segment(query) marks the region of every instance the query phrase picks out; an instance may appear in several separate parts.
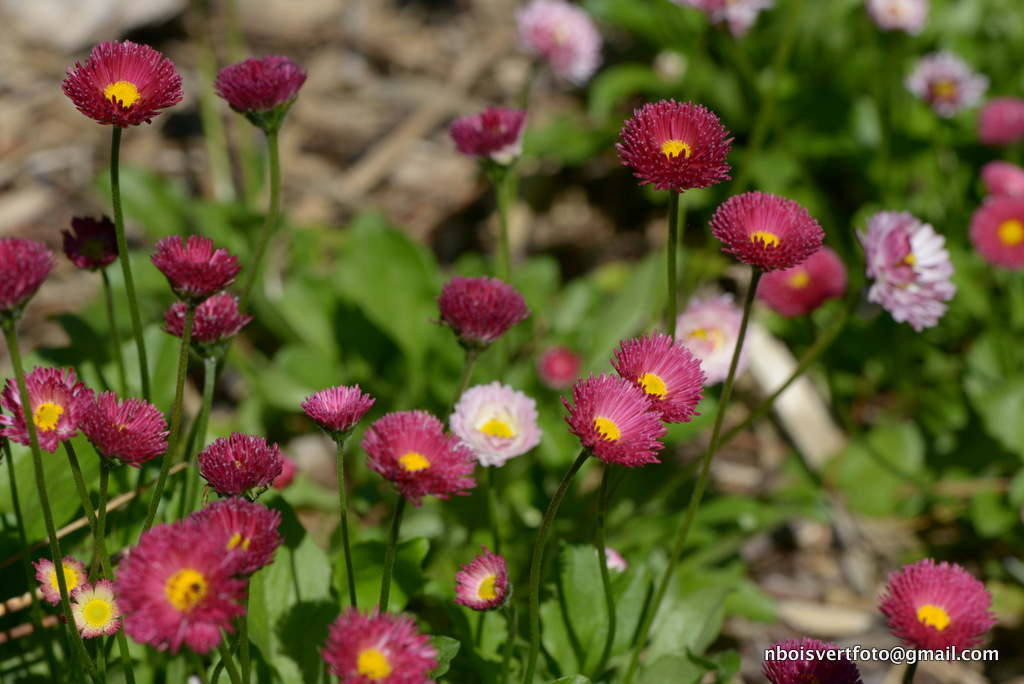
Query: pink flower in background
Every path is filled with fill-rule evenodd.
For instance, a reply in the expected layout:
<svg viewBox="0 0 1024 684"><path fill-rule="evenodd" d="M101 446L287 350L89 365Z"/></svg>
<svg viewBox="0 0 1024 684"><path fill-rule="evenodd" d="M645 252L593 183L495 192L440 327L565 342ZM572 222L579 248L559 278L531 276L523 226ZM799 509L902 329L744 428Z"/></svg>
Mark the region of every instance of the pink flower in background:
<svg viewBox="0 0 1024 684"><path fill-rule="evenodd" d="M537 371L542 382L551 389L559 390L570 386L579 377L582 364L582 358L568 347L559 345L549 348L542 353L537 362Z"/></svg>
<svg viewBox="0 0 1024 684"><path fill-rule="evenodd" d="M82 432L100 455L138 468L144 463L165 453L167 446L168 426L164 415L155 405L138 398L119 399L114 392L105 392L95 396L95 401L80 424Z"/></svg>
<svg viewBox="0 0 1024 684"><path fill-rule="evenodd" d="M115 597L115 585L110 579L99 579L92 585L85 583L76 589L72 598L72 607L75 623L83 638L91 638L114 635L120 629L122 612Z"/></svg>
<svg viewBox="0 0 1024 684"><path fill-rule="evenodd" d="M988 192L993 195L1024 196L1024 168L1004 161L993 161L984 165L980 171L980 177Z"/></svg>
<svg viewBox="0 0 1024 684"><path fill-rule="evenodd" d="M767 651L777 656L773 658L766 658L762 667L763 674L773 684L861 684L862 681L858 669L835 644L805 637L798 640L790 639L773 644ZM811 655L810 657L793 659L789 657L790 651ZM835 652L834 656L828 657L828 652Z"/></svg>
<svg viewBox="0 0 1024 684"><path fill-rule="evenodd" d="M2 238L0 242L0 321L9 316L19 317L21 308L35 294L54 266L54 255L43 243L23 238Z"/></svg>
<svg viewBox="0 0 1024 684"><path fill-rule="evenodd" d="M114 223L106 216L102 216L100 220L89 217L74 217L71 221L72 233L66 230L62 231L64 252L73 263L80 269L96 270L105 267L117 259L118 250Z"/></svg>
<svg viewBox="0 0 1024 684"><path fill-rule="evenodd" d="M757 296L772 309L784 316L792 318L807 315L818 308L828 299L841 297L847 290L847 271L845 265L835 252L830 247L823 247L801 264L787 269L774 271L764 274L758 284Z"/></svg>
<svg viewBox="0 0 1024 684"><path fill-rule="evenodd" d="M978 122L978 139L982 144L994 146L1006 146L1024 139L1024 99L1016 97L998 97L990 100L983 106L980 112Z"/></svg>
<svg viewBox="0 0 1024 684"><path fill-rule="evenodd" d="M495 381L487 385L478 385L467 390L455 405L450 421L451 431L471 450L481 465L501 467L507 461L532 449L541 441L541 431L537 425L538 415L535 401L524 393Z"/></svg>
<svg viewBox="0 0 1024 684"><path fill-rule="evenodd" d="M375 682L401 684L425 684L430 681L428 674L437 667L437 651L430 642L430 636L419 633L412 618L408 615L387 613L380 615L376 607L366 615L354 607L349 607L330 626L327 640L321 652L329 672L339 678L341 684L371 684Z"/></svg>
<svg viewBox="0 0 1024 684"><path fill-rule="evenodd" d="M918 35L922 32L929 13L929 0L867 0L867 10L872 19L880 29L888 31L896 30L905 32L911 35Z"/></svg>
<svg viewBox="0 0 1024 684"><path fill-rule="evenodd" d="M217 94L226 100L233 110L245 115L250 122L268 132L279 131L288 110L294 102L307 77L299 66L285 56L266 56L259 59L249 58L224 68L217 74L214 85Z"/></svg>
<svg viewBox="0 0 1024 684"><path fill-rule="evenodd" d="M500 555L490 552L483 546L483 553L476 556L470 564L461 566L461 571L456 574L456 595L455 602L478 611L492 610L501 607L510 596L510 587L505 559Z"/></svg>
<svg viewBox="0 0 1024 684"><path fill-rule="evenodd" d="M769 9L773 6L772 0L672 0L675 4L694 8L705 12L711 22L716 24L726 22L732 35L739 37L745 35L753 25L761 11Z"/></svg>
<svg viewBox="0 0 1024 684"><path fill-rule="evenodd" d="M222 292L207 299L196 307L191 336L191 343L197 346L204 356L222 354L226 349L226 343L240 332L243 327L253 320L252 316L239 311L239 301L237 297ZM167 332L179 338L183 335L187 305L181 301L177 301L169 308L164 317Z"/></svg>
<svg viewBox="0 0 1024 684"><path fill-rule="evenodd" d="M238 496L214 501L190 516L208 535L220 538L223 552L235 551L238 557L233 575L247 577L271 563L274 553L284 540L277 531L282 518L279 511L269 509L261 503L249 501Z"/></svg>
<svg viewBox="0 0 1024 684"><path fill-rule="evenodd" d="M621 554L611 547L605 547L606 563L608 569L617 572L625 572L628 568L628 564Z"/></svg>
<svg viewBox="0 0 1024 684"><path fill-rule="evenodd" d="M727 376L742 321L742 311L734 304L731 296L724 295L719 297L706 300L692 300L685 311L677 317L676 336L700 361L702 370L706 376L705 385L713 385L724 381ZM747 368L746 340L736 370L737 377Z"/></svg>
<svg viewBox="0 0 1024 684"><path fill-rule="evenodd" d="M931 53L920 59L912 73L905 79L905 84L909 91L932 107L939 116L949 118L965 108L974 106L980 101L989 84L989 80L986 76L976 73L956 54L946 51Z"/></svg>
<svg viewBox="0 0 1024 684"><path fill-rule="evenodd" d="M75 372L70 369L42 368L36 367L26 377L31 413L40 448L51 453L55 452L61 442L65 442L76 435L83 419L91 409L94 392L78 380ZM9 413L0 414L0 425L5 426L0 433L21 444L27 445L31 444L20 394L15 379L11 377L0 395L0 403Z"/></svg>
<svg viewBox="0 0 1024 684"><path fill-rule="evenodd" d="M623 378L644 390L650 402L651 409L659 413L664 421L670 423L688 422L698 414L695 409L703 397L704 374L700 368L700 361L679 341L662 334L655 333L649 336L620 341L620 348L615 350L612 365Z"/></svg>
<svg viewBox="0 0 1024 684"><path fill-rule="evenodd" d="M298 469L294 460L286 454L282 453L282 457L283 465L281 474L273 481L272 485L273 489L282 490L289 486L295 478Z"/></svg>
<svg viewBox="0 0 1024 684"><path fill-rule="evenodd" d="M157 244L151 259L153 263L166 277L173 291L185 302L196 305L230 285L241 268L237 258L222 248L214 250L212 239L194 234L184 241L181 236L176 235L163 238Z"/></svg>
<svg viewBox="0 0 1024 684"><path fill-rule="evenodd" d="M528 114L522 109L488 107L485 111L479 114L458 118L450 125L450 134L459 152L465 155L491 161L500 165L508 165L515 161L522 153L523 138Z"/></svg>
<svg viewBox="0 0 1024 684"><path fill-rule="evenodd" d="M57 576L57 565L47 558L42 558L32 563L36 570L35 578L40 582L40 589L43 594L43 598L53 605L57 605L61 600ZM65 556L60 566L63 573L66 588L70 597L73 591L87 581L87 574L83 563L70 556Z"/></svg>
<svg viewBox="0 0 1024 684"><path fill-rule="evenodd" d="M601 60L601 38L592 20L585 10L562 0L532 0L527 6L516 11L520 49L527 54L543 59L557 76L580 86L586 83L598 68Z"/></svg>
<svg viewBox="0 0 1024 684"><path fill-rule="evenodd" d="M980 254L990 263L994 265L1016 270L1024 269L1024 196L994 195L986 199L972 216L969 232L971 242Z"/></svg>
<svg viewBox="0 0 1024 684"><path fill-rule="evenodd" d="M741 261L764 271L789 268L800 264L821 247L824 233L817 221L797 202L775 195L758 192L749 192L730 197L716 211L709 223L713 235L724 243L723 251L733 254Z"/></svg>
<svg viewBox="0 0 1024 684"><path fill-rule="evenodd" d="M461 345L467 348L481 349L491 344L507 332L510 328L526 319L530 314L523 297L514 287L495 278L455 276L445 284L437 301L442 322L455 332Z"/></svg>
<svg viewBox="0 0 1024 684"><path fill-rule="evenodd" d="M217 439L200 453L197 458L200 474L220 496L245 496L252 499L257 497L270 486L283 470L283 461L277 444L268 444L263 437L236 433L232 433L229 437Z"/></svg>
<svg viewBox="0 0 1024 684"><path fill-rule="evenodd" d="M358 422L375 403L375 399L368 394L362 393L359 384L351 386L336 386L319 391L308 397L301 404L303 411L335 441L344 440L355 428Z"/></svg>

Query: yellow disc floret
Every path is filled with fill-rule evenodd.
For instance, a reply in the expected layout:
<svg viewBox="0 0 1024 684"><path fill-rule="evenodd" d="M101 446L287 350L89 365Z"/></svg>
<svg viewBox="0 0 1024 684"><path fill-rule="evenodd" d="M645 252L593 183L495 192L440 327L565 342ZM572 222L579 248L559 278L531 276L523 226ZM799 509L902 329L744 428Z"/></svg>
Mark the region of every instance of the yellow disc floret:
<svg viewBox="0 0 1024 684"><path fill-rule="evenodd" d="M372 681L380 680L388 676L392 672L392 668L386 656L378 650L374 648L369 648L360 652L357 661L357 670L358 674L364 676Z"/></svg>
<svg viewBox="0 0 1024 684"><path fill-rule="evenodd" d="M1024 223L1017 219L1009 219L1000 224L998 228L998 238L1006 247L1013 247L1024 241Z"/></svg>
<svg viewBox="0 0 1024 684"><path fill-rule="evenodd" d="M947 612L941 607L930 604L925 604L918 609L917 613L917 617L920 622L926 625L934 627L940 632L950 624L951 620Z"/></svg>
<svg viewBox="0 0 1024 684"><path fill-rule="evenodd" d="M490 436L505 438L510 438L515 436L515 431L509 423L496 417L492 417L483 425L479 429L480 432Z"/></svg>
<svg viewBox="0 0 1024 684"><path fill-rule="evenodd" d="M42 431L48 431L56 429L60 418L64 411L63 407L51 402L42 402L36 409L33 415L33 421L36 427Z"/></svg>
<svg viewBox="0 0 1024 684"><path fill-rule="evenodd" d="M88 624L95 627L103 627L109 622L112 614L112 610L111 606L107 601L100 599L94 599L87 602L82 611L82 612Z"/></svg>
<svg viewBox="0 0 1024 684"><path fill-rule="evenodd" d="M430 461L423 455L416 452L409 452L399 458L398 461L402 468L409 472L416 472L430 467Z"/></svg>
<svg viewBox="0 0 1024 684"><path fill-rule="evenodd" d="M139 92L135 85L126 81L118 81L107 86L104 92L104 97L116 103L118 103L124 108L130 108L140 97Z"/></svg>
<svg viewBox="0 0 1024 684"><path fill-rule="evenodd" d="M246 537L242 537L241 533L237 532L229 540L227 548L230 550L240 547L244 551L248 551L250 544L250 538Z"/></svg>
<svg viewBox="0 0 1024 684"><path fill-rule="evenodd" d="M661 149L668 159L671 159L683 154L685 159L691 157L691 147L686 143L677 139L673 139L671 140L666 140L662 145Z"/></svg>
<svg viewBox="0 0 1024 684"><path fill-rule="evenodd" d="M497 575L488 575L480 584L478 590L477 589L478 598L482 600L494 600L497 596L496 583L497 579Z"/></svg>
<svg viewBox="0 0 1024 684"><path fill-rule="evenodd" d="M806 271L801 270L794 273L789 277L788 282L789 286L794 289L802 289L806 287L810 284L810 276Z"/></svg>
<svg viewBox="0 0 1024 684"><path fill-rule="evenodd" d="M207 592L208 584L203 574L193 568L185 568L170 576L165 585L165 593L169 601L175 609L181 612L188 612L204 598Z"/></svg>
<svg viewBox="0 0 1024 684"><path fill-rule="evenodd" d="M643 375L639 380L640 384L647 393L663 399L667 392L666 384L662 378L655 374L648 372Z"/></svg>
<svg viewBox="0 0 1024 684"><path fill-rule="evenodd" d="M77 575L73 569L61 565L63 572L66 588L69 594L78 586L78 579ZM59 588L57 578L57 569L55 568L50 577L50 583L55 591L59 591Z"/></svg>
<svg viewBox="0 0 1024 684"><path fill-rule="evenodd" d="M604 417L596 417L594 421L594 425L603 438L613 442L619 439L621 435L620 430L614 422Z"/></svg>
<svg viewBox="0 0 1024 684"><path fill-rule="evenodd" d="M767 231L755 231L750 236L750 241L756 244L759 241L763 242L765 247L776 247L780 244L780 240L778 236Z"/></svg>
<svg viewBox="0 0 1024 684"><path fill-rule="evenodd" d="M958 90L956 82L950 81L937 81L932 87L932 95L937 98L941 99L952 100L956 98Z"/></svg>

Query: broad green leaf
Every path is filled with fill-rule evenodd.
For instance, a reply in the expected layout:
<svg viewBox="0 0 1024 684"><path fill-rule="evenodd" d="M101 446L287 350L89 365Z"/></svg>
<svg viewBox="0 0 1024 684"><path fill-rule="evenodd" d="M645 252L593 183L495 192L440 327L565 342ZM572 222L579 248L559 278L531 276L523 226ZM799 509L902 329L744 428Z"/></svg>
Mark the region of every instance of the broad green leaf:
<svg viewBox="0 0 1024 684"><path fill-rule="evenodd" d="M841 457L840 482L849 493L851 505L860 512L876 515L883 515L895 512L901 503L900 492L906 483L919 475L924 464L925 445L918 427L912 421L896 425L877 427L869 433L866 439L853 442Z"/></svg>
<svg viewBox="0 0 1024 684"><path fill-rule="evenodd" d="M696 664L687 657L676 655L668 655L660 658L644 669L640 678L641 684L699 684L704 676L711 668Z"/></svg>
<svg viewBox="0 0 1024 684"><path fill-rule="evenodd" d="M422 567L429 548L429 540L419 537L399 542L396 552L389 598L389 609L393 611L402 610L410 598L418 594L426 583ZM355 572L357 601L360 606L376 605L380 597L382 571L386 545L384 541L374 540L362 540L351 545L353 566ZM341 552L335 562L335 590L338 596L348 596L348 582L344 556Z"/></svg>
<svg viewBox="0 0 1024 684"><path fill-rule="evenodd" d="M428 674L431 679L437 679L448 672L451 662L459 651L461 644L458 640L442 635L432 636L432 643L438 652L438 666Z"/></svg>

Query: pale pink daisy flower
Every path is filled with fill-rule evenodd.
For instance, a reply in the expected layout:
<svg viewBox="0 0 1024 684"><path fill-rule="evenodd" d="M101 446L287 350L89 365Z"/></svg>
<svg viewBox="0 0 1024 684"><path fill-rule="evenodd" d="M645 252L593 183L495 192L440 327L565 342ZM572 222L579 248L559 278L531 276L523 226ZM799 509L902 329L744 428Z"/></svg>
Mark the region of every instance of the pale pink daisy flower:
<svg viewBox="0 0 1024 684"><path fill-rule="evenodd" d="M511 108L489 107L481 113L459 118L452 122L449 131L458 151L465 155L483 160L488 160L502 166L511 165L522 153L523 138L526 126L527 114L524 110Z"/></svg>
<svg viewBox="0 0 1024 684"><path fill-rule="evenodd" d="M77 435L81 422L91 409L94 392L80 382L72 369L42 368L37 367L25 377L30 403L30 410L40 448L54 454L60 444ZM0 403L10 414L0 414L0 424L5 426L0 433L21 444L31 445L26 419L16 381L11 378L0 395Z"/></svg>
<svg viewBox="0 0 1024 684"><path fill-rule="evenodd" d="M33 562L36 572L35 577L40 583L40 589L43 594L43 598L54 605L60 603L60 598L56 566L50 559L42 558ZM87 575L83 563L70 556L65 556L61 564L66 587L69 595L77 588L87 581Z"/></svg>
<svg viewBox="0 0 1024 684"><path fill-rule="evenodd" d="M351 386L337 386L318 391L305 399L301 404L303 411L335 441L342 441L354 430L358 422L375 403L375 399L368 394L362 393L358 384Z"/></svg>
<svg viewBox="0 0 1024 684"><path fill-rule="evenodd" d="M670 423L689 422L697 413L696 408L703 396L704 374L701 370L699 360L679 341L662 334L655 333L649 336L621 341L619 348L615 350L611 364L622 377L645 391L653 410L659 413L664 421Z"/></svg>
<svg viewBox="0 0 1024 684"><path fill-rule="evenodd" d="M331 624L327 640L321 652L330 673L339 678L341 684L425 684L429 682L429 673L437 667L437 651L430 642L429 636L419 633L412 618L407 615L379 614L376 606L369 614L364 614L354 607L350 607Z"/></svg>
<svg viewBox="0 0 1024 684"><path fill-rule="evenodd" d="M828 299L841 297L847 290L847 267L830 247L823 247L801 264L787 269L774 271L764 274L758 284L757 297L763 301L772 309L782 315L790 318L807 315L818 308Z"/></svg>
<svg viewBox="0 0 1024 684"><path fill-rule="evenodd" d="M972 216L969 231L970 240L979 253L991 264L1015 270L1024 269L1024 196L995 195L986 199Z"/></svg>
<svg viewBox="0 0 1024 684"><path fill-rule="evenodd" d="M1008 162L1000 161L993 161L984 165L980 171L980 177L988 192L993 195L1024 196L1024 168Z"/></svg>
<svg viewBox="0 0 1024 684"><path fill-rule="evenodd" d="M601 38L592 20L585 10L562 0L533 0L527 6L516 11L520 49L527 54L544 59L557 76L580 86L589 80L600 64Z"/></svg>
<svg viewBox="0 0 1024 684"><path fill-rule="evenodd" d="M918 35L922 32L929 13L929 0L867 0L867 10L872 19L880 29L887 31L903 31L911 35Z"/></svg>
<svg viewBox="0 0 1024 684"><path fill-rule="evenodd" d="M734 36L740 37L745 35L754 24L760 12L772 8L773 4L772 0L672 0L675 4L691 7L705 12L711 22L716 24L725 22Z"/></svg>
<svg viewBox="0 0 1024 684"><path fill-rule="evenodd" d="M1024 99L1016 97L997 97L986 102L979 113L978 126L978 139L982 144L994 146L1006 146L1024 139Z"/></svg>
<svg viewBox="0 0 1024 684"><path fill-rule="evenodd" d="M510 459L523 454L536 446L540 441L542 432L537 425L538 417L535 401L524 393L495 381L489 384L472 387L463 394L454 408L450 421L451 430L473 453L482 466L501 466Z"/></svg>
<svg viewBox="0 0 1024 684"><path fill-rule="evenodd" d="M606 562L608 569L617 572L625 572L628 568L628 564L622 555L614 549L606 546L605 548Z"/></svg>
<svg viewBox="0 0 1024 684"><path fill-rule="evenodd" d="M932 52L920 59L912 73L905 79L905 85L910 92L931 106L938 115L944 118L950 118L963 109L977 104L989 86L989 80L985 75L977 74L957 55L948 51Z"/></svg>
<svg viewBox="0 0 1024 684"><path fill-rule="evenodd" d="M86 583L77 588L72 597L72 610L76 625L83 638L90 638L114 635L121 626L120 618L123 614L115 597L115 585L110 579L99 579L92 585Z"/></svg>
<svg viewBox="0 0 1024 684"><path fill-rule="evenodd" d="M843 650L839 649L833 643L805 637L799 640L789 639L773 644L766 652L776 655L765 659L762 668L763 675L773 684L863 684L857 666L847 658ZM800 657L801 653L808 657ZM796 659L790 656L796 654Z"/></svg>
<svg viewBox="0 0 1024 684"><path fill-rule="evenodd" d="M731 296L723 295L709 300L692 300L684 312L677 317L676 336L700 361L701 369L705 375L705 387L725 381L737 341L742 320L742 311L734 304ZM737 377L747 368L747 351L745 340L736 371Z"/></svg>
<svg viewBox="0 0 1024 684"><path fill-rule="evenodd" d="M583 361L579 354L566 346L556 345L545 350L537 360L537 371L542 382L551 389L560 390L570 386L579 376Z"/></svg>
<svg viewBox="0 0 1024 684"><path fill-rule="evenodd" d="M461 566L461 571L456 574L456 595L455 602L478 611L485 611L501 608L511 595L511 586L509 582L505 559L501 555L490 552L483 546L483 553L476 556L470 564Z"/></svg>

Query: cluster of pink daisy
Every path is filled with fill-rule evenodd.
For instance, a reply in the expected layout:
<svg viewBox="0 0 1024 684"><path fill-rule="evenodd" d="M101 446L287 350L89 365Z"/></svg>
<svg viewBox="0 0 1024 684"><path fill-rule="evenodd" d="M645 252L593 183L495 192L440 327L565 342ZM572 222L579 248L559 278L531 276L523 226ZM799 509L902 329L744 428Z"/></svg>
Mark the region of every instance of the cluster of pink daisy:
<svg viewBox="0 0 1024 684"><path fill-rule="evenodd" d="M933 52L920 59L915 68L906 79L905 84L909 91L929 105L941 117L950 118L963 109L977 105L988 88L989 81L986 76L975 73L960 56L948 51Z"/></svg>
<svg viewBox="0 0 1024 684"><path fill-rule="evenodd" d="M1007 146L1024 139L1024 99L1017 97L996 97L985 103L980 112L978 122L978 139L982 144L994 146Z"/></svg>
<svg viewBox="0 0 1024 684"><path fill-rule="evenodd" d="M526 319L530 313L521 294L512 286L496 278L456 276L445 284L437 301L442 323L453 330L462 346L468 349L483 349L505 334L510 328Z"/></svg>
<svg viewBox="0 0 1024 684"><path fill-rule="evenodd" d="M760 12L769 9L773 6L773 0L671 0L676 4L697 9L705 12L712 23L726 23L731 33L738 37L744 36L755 23Z"/></svg>
<svg viewBox="0 0 1024 684"><path fill-rule="evenodd" d="M879 28L886 31L902 31L911 35L919 35L922 31L926 22L930 8L928 0L867 0L867 10L872 19Z"/></svg>
<svg viewBox="0 0 1024 684"><path fill-rule="evenodd" d="M459 152L465 155L504 166L512 164L522 153L523 138L527 120L527 114L524 110L512 108L489 107L481 113L456 119L450 126L450 134Z"/></svg>
<svg viewBox="0 0 1024 684"><path fill-rule="evenodd" d="M226 249L214 249L212 240L203 236L193 235L184 240L181 236L169 236L158 241L155 251L151 258L152 262L165 276L176 295L189 305L196 306L215 294L227 288L234 280L241 268L236 257L228 253Z"/></svg>
<svg viewBox="0 0 1024 684"><path fill-rule="evenodd" d="M576 85L583 85L591 78L601 61L601 37L586 11L563 0L532 0L524 8L517 10L516 15L520 49L527 54L538 57L547 63L555 75Z"/></svg>
<svg viewBox="0 0 1024 684"><path fill-rule="evenodd" d="M57 571L62 573L66 589L68 593L75 623L83 638L91 638L114 634L120 629L123 612L116 598L114 583L108 579L99 579L89 584L84 564L70 556L65 556L58 566L53 561L44 558L34 562L37 580L44 599L53 605L60 603L60 596L57 575Z"/></svg>
<svg viewBox="0 0 1024 684"><path fill-rule="evenodd" d="M262 437L237 433L233 433L228 437L217 439L203 450L197 457L200 474L207 482L210 488L222 496L241 496L254 499L271 486L283 469L283 459L277 444L270 444Z"/></svg>
<svg viewBox="0 0 1024 684"><path fill-rule="evenodd" d="M218 358L225 353L230 342L247 324L253 320L252 316L240 311L238 298L222 291L206 299L196 307L191 334L191 345L202 358ZM187 306L186 302L178 300L164 314L165 330L172 335L179 338L183 337Z"/></svg>

